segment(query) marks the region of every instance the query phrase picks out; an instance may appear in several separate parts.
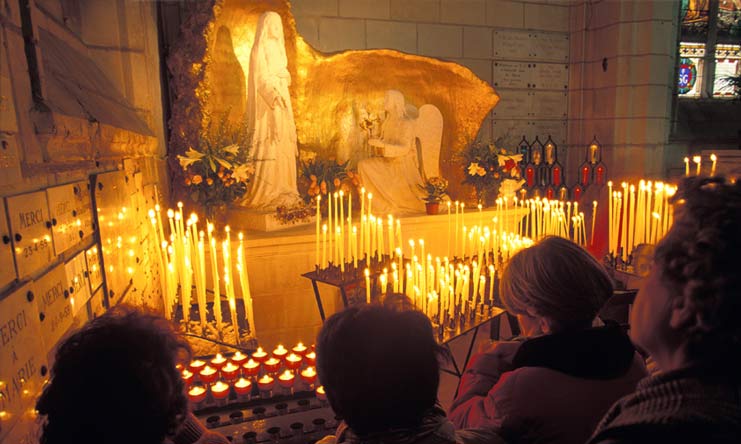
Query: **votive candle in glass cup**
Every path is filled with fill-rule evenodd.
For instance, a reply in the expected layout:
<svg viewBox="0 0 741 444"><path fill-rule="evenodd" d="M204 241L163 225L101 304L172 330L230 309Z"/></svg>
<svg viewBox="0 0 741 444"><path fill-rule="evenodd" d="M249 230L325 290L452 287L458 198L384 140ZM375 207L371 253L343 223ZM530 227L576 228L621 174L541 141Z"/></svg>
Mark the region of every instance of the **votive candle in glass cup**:
<svg viewBox="0 0 741 444"><path fill-rule="evenodd" d="M229 362L221 368L221 374L224 379L229 382L236 380L239 375L240 367L231 362Z"/></svg>
<svg viewBox="0 0 741 444"><path fill-rule="evenodd" d="M237 351L230 359L236 366L240 367L247 361L248 357L248 356L242 353L240 352L242 351Z"/></svg>
<svg viewBox="0 0 741 444"><path fill-rule="evenodd" d="M272 354L276 359L283 360L286 356L288 352L288 350L281 344L280 344L273 350Z"/></svg>
<svg viewBox="0 0 741 444"><path fill-rule="evenodd" d="M197 407L200 403L204 401L207 395L207 390L204 386L200 385L195 385L188 390L188 397L192 404Z"/></svg>
<svg viewBox="0 0 741 444"><path fill-rule="evenodd" d="M309 349L301 342L300 341L297 345L292 348L293 353L297 354L297 355L301 356L305 355L308 351Z"/></svg>
<svg viewBox="0 0 741 444"><path fill-rule="evenodd" d="M307 365L314 366L316 363L316 353L315 351L311 351L305 355L305 358Z"/></svg>
<svg viewBox="0 0 741 444"><path fill-rule="evenodd" d="M294 383L295 377L295 376L290 370L286 370L278 377L278 381L281 386L285 388L292 388Z"/></svg>
<svg viewBox="0 0 741 444"><path fill-rule="evenodd" d="M220 369L226 364L227 360L221 353L217 353L215 357L210 361L210 365L218 370L222 370Z"/></svg>
<svg viewBox="0 0 741 444"><path fill-rule="evenodd" d="M315 368L310 366L300 372L301 380L309 386L311 387L316 381L317 375Z"/></svg>
<svg viewBox="0 0 741 444"><path fill-rule="evenodd" d="M199 359L190 362L189 367L190 371L197 375L199 374L201 370L205 367L206 363L206 362Z"/></svg>
<svg viewBox="0 0 741 444"><path fill-rule="evenodd" d="M252 388L252 384L250 380L243 378L238 379L234 384L235 391L239 397L245 398L249 396L251 392Z"/></svg>
<svg viewBox="0 0 741 444"><path fill-rule="evenodd" d="M285 360L286 366L288 369L293 370L297 369L301 366L302 358L301 356L294 353L292 353L287 356Z"/></svg>
<svg viewBox="0 0 741 444"><path fill-rule="evenodd" d="M323 386L318 386L315 391L317 399L321 401L327 401L326 393Z"/></svg>
<svg viewBox="0 0 741 444"><path fill-rule="evenodd" d="M199 373L201 381L206 384L212 383L216 381L218 375L218 371L214 368L210 366L206 365Z"/></svg>
<svg viewBox="0 0 741 444"><path fill-rule="evenodd" d="M281 365L281 361L275 357L271 357L264 363L265 371L269 373L274 373L278 371Z"/></svg>
<svg viewBox="0 0 741 444"><path fill-rule="evenodd" d="M256 351L252 354L252 359L253 359L258 362L263 362L267 359L268 355L268 353L264 351L262 347L258 347Z"/></svg>
<svg viewBox="0 0 741 444"><path fill-rule="evenodd" d="M242 365L243 373L244 377L253 377L259 374L261 363L253 359L249 359L247 362Z"/></svg>
<svg viewBox="0 0 741 444"><path fill-rule="evenodd" d="M190 371L187 369L182 369L181 373L183 380L186 385L187 386L189 386L193 383L194 379L194 373Z"/></svg>
<svg viewBox="0 0 741 444"><path fill-rule="evenodd" d="M258 380L257 384L260 392L265 394L269 394L272 389L274 385L274 378L266 374Z"/></svg>
<svg viewBox="0 0 741 444"><path fill-rule="evenodd" d="M210 387L212 395L217 404L225 404L229 394L230 389L230 385L220 380L214 384Z"/></svg>

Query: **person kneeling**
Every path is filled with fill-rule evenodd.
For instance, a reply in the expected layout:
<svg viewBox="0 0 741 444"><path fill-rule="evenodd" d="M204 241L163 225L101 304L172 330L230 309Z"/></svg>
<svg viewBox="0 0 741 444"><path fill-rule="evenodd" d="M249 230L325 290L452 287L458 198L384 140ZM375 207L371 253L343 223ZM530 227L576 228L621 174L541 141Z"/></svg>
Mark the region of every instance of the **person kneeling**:
<svg viewBox="0 0 741 444"><path fill-rule="evenodd" d="M507 310L516 315L525 337L524 341L499 342L471 360L461 380L459 393L450 410L450 418L457 427L486 427L498 431L508 443L579 443L588 439L601 417L617 399L634 390L638 381L646 375L645 366L626 335L618 325L591 328L598 312L612 294L612 282L603 267L587 252L571 241L556 237L548 237L531 247L520 251L511 258L500 283L500 295Z"/></svg>
<svg viewBox="0 0 741 444"><path fill-rule="evenodd" d="M323 439L320 444L339 443L431 444L482 443L498 444L502 442L494 433L483 431L456 432L437 403L437 395L439 383L440 359L444 350L435 340L431 323L425 315L418 311L406 310L403 301L384 306L351 307L328 318L317 337L317 371L332 408L343 420L335 435Z"/></svg>

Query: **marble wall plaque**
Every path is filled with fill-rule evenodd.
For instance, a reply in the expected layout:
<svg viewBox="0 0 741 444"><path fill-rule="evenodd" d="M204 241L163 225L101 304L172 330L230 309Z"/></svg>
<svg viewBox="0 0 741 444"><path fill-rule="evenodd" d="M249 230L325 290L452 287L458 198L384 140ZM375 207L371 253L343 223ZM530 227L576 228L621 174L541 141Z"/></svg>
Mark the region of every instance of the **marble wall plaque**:
<svg viewBox="0 0 741 444"><path fill-rule="evenodd" d="M69 288L71 303L73 307L73 313L76 317L80 310L84 308L91 296L90 284L88 276L85 253L81 252L65 264L65 270Z"/></svg>
<svg viewBox="0 0 741 444"><path fill-rule="evenodd" d="M130 197L127 193L127 187L125 179L125 173L121 171L115 171L98 175L96 179L95 189L98 221L102 257L105 264L105 272L107 287L111 296L116 299L123 294L129 283L129 274L127 270L127 257L132 231L135 227L132 221L132 214Z"/></svg>
<svg viewBox="0 0 741 444"><path fill-rule="evenodd" d="M494 140L501 139L501 146L516 146L524 135L529 141L534 138L531 122L527 120L516 120L496 119L493 123L493 130L492 139Z"/></svg>
<svg viewBox="0 0 741 444"><path fill-rule="evenodd" d="M18 152L18 139L16 134L0 133L0 185L8 185L16 183L21 180L20 160Z"/></svg>
<svg viewBox="0 0 741 444"><path fill-rule="evenodd" d="M566 91L568 86L568 66L564 64L546 63L532 63L532 75L531 80L534 87L539 90L546 89Z"/></svg>
<svg viewBox="0 0 741 444"><path fill-rule="evenodd" d="M50 188L46 190L49 203L49 209L51 217L55 252L58 255L75 245L92 233L91 207L89 185L86 181Z"/></svg>
<svg viewBox="0 0 741 444"><path fill-rule="evenodd" d="M538 120L534 121L532 126L535 134L539 137L541 142L544 143L549 135L551 136L553 140L557 145L564 146L566 142L567 127L567 123L565 119L561 120ZM559 150L559 159L562 163L565 158Z"/></svg>
<svg viewBox="0 0 741 444"><path fill-rule="evenodd" d="M529 88L532 83L532 73L531 64L525 62L495 61L493 65L493 80L495 88Z"/></svg>
<svg viewBox="0 0 741 444"><path fill-rule="evenodd" d="M532 115L532 105L534 92L525 90L499 90L500 100L492 111L493 118L526 118Z"/></svg>
<svg viewBox="0 0 741 444"><path fill-rule="evenodd" d="M568 34L558 33L531 33L529 42L531 57L538 60L560 62L567 62L569 59L569 38Z"/></svg>
<svg viewBox="0 0 741 444"><path fill-rule="evenodd" d="M98 246L96 245L85 251L86 260L87 264L88 276L90 282L91 290L94 292L103 284L103 273Z"/></svg>
<svg viewBox="0 0 741 444"><path fill-rule="evenodd" d="M567 110L568 98L566 92L560 92L536 91L532 93L533 95L533 100L532 104L533 108L533 115L542 118L567 118Z"/></svg>
<svg viewBox="0 0 741 444"><path fill-rule="evenodd" d="M11 238L12 236L8 227L7 223L5 203L3 200L0 200L0 264L4 264L0 269L0 288L4 288L16 278L16 272Z"/></svg>
<svg viewBox="0 0 741 444"><path fill-rule="evenodd" d="M35 294L32 290L32 286L29 282L0 301L0 364L0 379L1 383L0 388L0 411L6 412L0 431L0 442L4 442L5 437L10 431L18 420L24 416L32 406L41 390L45 378L48 374L46 355L41 337L39 314Z"/></svg>
<svg viewBox="0 0 741 444"><path fill-rule="evenodd" d="M65 332L69 329L73 322L73 309L71 301L67 276L63 265L58 265L32 284L39 313L41 331L45 346L45 353L51 351Z"/></svg>
<svg viewBox="0 0 741 444"><path fill-rule="evenodd" d="M41 191L7 198L7 206L12 236L14 253L18 270L19 277L23 278L45 266L52 260L53 256L52 246L51 223L48 212L47 200L45 192Z"/></svg>
<svg viewBox="0 0 741 444"><path fill-rule="evenodd" d="M93 296L91 297L90 304L91 315L92 319L96 318L104 314L106 310L105 306L104 297L105 299L103 288L99 288L98 290L94 292Z"/></svg>
<svg viewBox="0 0 741 444"><path fill-rule="evenodd" d="M504 30L495 30L493 34L492 50L495 58L500 59L528 59L532 57L531 44L532 34L526 31Z"/></svg>

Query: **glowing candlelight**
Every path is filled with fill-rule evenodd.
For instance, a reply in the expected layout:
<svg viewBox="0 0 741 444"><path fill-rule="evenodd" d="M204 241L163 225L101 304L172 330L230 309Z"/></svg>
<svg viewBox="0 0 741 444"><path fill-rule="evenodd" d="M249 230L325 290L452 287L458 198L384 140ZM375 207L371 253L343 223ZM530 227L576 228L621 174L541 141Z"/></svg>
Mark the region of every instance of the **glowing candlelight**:
<svg viewBox="0 0 741 444"><path fill-rule="evenodd" d="M326 393L323 386L320 386L316 388L316 397L321 401L325 401L327 400Z"/></svg>
<svg viewBox="0 0 741 444"><path fill-rule="evenodd" d="M274 357L280 360L283 360L286 356L288 352L286 348L281 344L279 344L273 351L272 353Z"/></svg>
<svg viewBox="0 0 741 444"><path fill-rule="evenodd" d="M302 361L302 357L299 355L292 353L286 357L286 366L288 369L292 369L294 370L300 367Z"/></svg>
<svg viewBox="0 0 741 444"><path fill-rule="evenodd" d="M200 360L193 360L189 365L190 370L194 373L198 373L203 369L206 364L204 361Z"/></svg>
<svg viewBox="0 0 741 444"><path fill-rule="evenodd" d="M229 393L229 385L221 381L217 381L216 383L211 386L211 391L214 399L218 400L222 400L227 398Z"/></svg>
<svg viewBox="0 0 741 444"><path fill-rule="evenodd" d="M215 381L217 376L217 370L214 368L207 365L199 372L201 381L205 383L211 383Z"/></svg>
<svg viewBox="0 0 741 444"><path fill-rule="evenodd" d="M315 249L315 262L318 268L321 263L320 261L319 244L321 217L320 209L321 205L321 194L318 194L316 201L316 226Z"/></svg>
<svg viewBox="0 0 741 444"><path fill-rule="evenodd" d="M596 218L597 212L597 208L598 202L595 200L593 203L592 217L591 226L591 234L590 245L594 246L594 235Z"/></svg>
<svg viewBox="0 0 741 444"><path fill-rule="evenodd" d="M274 378L269 375L266 374L258 380L258 386L261 391L269 391L273 388L274 382Z"/></svg>
<svg viewBox="0 0 741 444"><path fill-rule="evenodd" d="M323 243L322 252L321 263L320 268L326 268L327 266L327 234L328 228L326 224L323 224L322 229L322 245Z"/></svg>
<svg viewBox="0 0 741 444"><path fill-rule="evenodd" d="M243 371L244 376L254 376L258 374L261 363L252 359L250 359L242 365Z"/></svg>
<svg viewBox="0 0 741 444"><path fill-rule="evenodd" d="M266 360L267 358L267 352L264 351L262 347L258 347L256 351L252 354L252 358L256 361L258 362L262 362Z"/></svg>
<svg viewBox="0 0 741 444"><path fill-rule="evenodd" d="M247 360L247 356L242 353L238 350L231 358L231 360L235 365L240 366Z"/></svg>
<svg viewBox="0 0 741 444"><path fill-rule="evenodd" d="M193 373L187 369L183 369L181 373L182 374L182 378L186 385L190 385L192 382L194 377L194 373Z"/></svg>
<svg viewBox="0 0 741 444"><path fill-rule="evenodd" d="M239 373L240 367L231 362L229 362L221 368L221 373L224 379L228 381L232 381L236 379Z"/></svg>
<svg viewBox="0 0 741 444"><path fill-rule="evenodd" d="M701 173L701 156L693 156L692 160L696 165L696 176L699 176Z"/></svg>
<svg viewBox="0 0 741 444"><path fill-rule="evenodd" d="M220 370L224 365L227 361L227 359L223 357L221 353L217 353L215 357L210 361L212 366L218 370Z"/></svg>
<svg viewBox="0 0 741 444"><path fill-rule="evenodd" d="M316 355L315 351L310 351L312 352L307 353L305 357L308 364L311 365L315 365L316 363Z"/></svg>
<svg viewBox="0 0 741 444"><path fill-rule="evenodd" d="M366 268L364 272L365 277L366 293L366 303L369 304L371 303L370 281L370 272L368 268Z"/></svg>
<svg viewBox="0 0 741 444"><path fill-rule="evenodd" d="M295 379L295 375L289 370L286 370L278 377L279 383L282 387L288 388L292 387Z"/></svg>
<svg viewBox="0 0 741 444"><path fill-rule="evenodd" d="M280 360L275 358L276 357L272 357L265 361L264 365L267 372L272 373L277 372L280 367L281 363L281 361Z"/></svg>
<svg viewBox="0 0 741 444"><path fill-rule="evenodd" d="M234 385L235 390L238 395L247 395L251 393L252 384L250 380L244 378L240 378Z"/></svg>
<svg viewBox="0 0 741 444"><path fill-rule="evenodd" d="M684 157L685 171L685 177L689 177L689 159L688 157Z"/></svg>
<svg viewBox="0 0 741 444"><path fill-rule="evenodd" d="M310 385L314 383L316 381L317 375L315 368L311 366L310 366L300 372L301 377L304 382Z"/></svg>
<svg viewBox="0 0 741 444"><path fill-rule="evenodd" d="M308 349L301 341L297 345L292 348L292 351L296 354L301 356L305 355Z"/></svg>
<svg viewBox="0 0 741 444"><path fill-rule="evenodd" d="M188 393L188 397L191 402L195 404L199 403L205 400L207 393L206 387L200 385L196 385L189 389Z"/></svg>
<svg viewBox="0 0 741 444"><path fill-rule="evenodd" d="M712 162L711 169L711 176L715 176L716 172L717 157L715 153L711 154L710 158Z"/></svg>

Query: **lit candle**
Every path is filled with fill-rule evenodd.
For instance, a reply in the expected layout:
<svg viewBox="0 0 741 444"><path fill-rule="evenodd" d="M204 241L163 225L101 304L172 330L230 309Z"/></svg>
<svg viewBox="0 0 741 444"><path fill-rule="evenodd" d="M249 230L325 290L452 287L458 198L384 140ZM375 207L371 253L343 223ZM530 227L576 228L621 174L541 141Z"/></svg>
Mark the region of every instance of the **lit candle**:
<svg viewBox="0 0 741 444"><path fill-rule="evenodd" d="M190 370L194 373L198 374L204 367L206 364L204 361L200 360L193 360L189 365Z"/></svg>
<svg viewBox="0 0 741 444"><path fill-rule="evenodd" d="M216 383L211 386L211 391L213 396L215 400L223 400L227 398L229 393L229 385L221 381L217 381Z"/></svg>
<svg viewBox="0 0 741 444"><path fill-rule="evenodd" d="M316 355L315 351L310 351L312 352L307 353L305 357L308 364L311 365L315 365L316 363Z"/></svg>
<svg viewBox="0 0 741 444"><path fill-rule="evenodd" d="M187 369L183 369L181 373L182 374L182 378L186 385L190 385L193 381L194 375L194 373L193 373Z"/></svg>
<svg viewBox="0 0 741 444"><path fill-rule="evenodd" d="M696 165L696 176L699 176L701 173L701 156L693 156L693 161Z"/></svg>
<svg viewBox="0 0 741 444"><path fill-rule="evenodd" d="M259 372L261 363L252 359L250 359L242 365L243 371L244 376L256 376Z"/></svg>
<svg viewBox="0 0 741 444"><path fill-rule="evenodd" d="M369 304L371 303L370 279L370 272L368 268L366 268L364 272L365 277L366 291L366 303Z"/></svg>
<svg viewBox="0 0 741 444"><path fill-rule="evenodd" d="M684 157L685 171L685 177L689 177L689 170L690 172L689 165L689 159L688 157Z"/></svg>
<svg viewBox="0 0 741 444"><path fill-rule="evenodd" d="M320 268L322 268L322 269L327 267L327 234L328 228L326 224L325 223L322 227L322 242L323 242L321 262Z"/></svg>
<svg viewBox="0 0 741 444"><path fill-rule="evenodd" d="M235 390L238 395L247 395L251 393L252 384L250 380L244 378L240 378L234 385Z"/></svg>
<svg viewBox="0 0 741 444"><path fill-rule="evenodd" d="M274 382L274 378L269 375L266 374L258 380L258 386L261 391L269 391L273 388Z"/></svg>
<svg viewBox="0 0 741 444"><path fill-rule="evenodd" d="M305 355L308 349L301 341L297 345L292 348L292 351L296 354L301 356Z"/></svg>
<svg viewBox="0 0 741 444"><path fill-rule="evenodd" d="M217 377L217 370L214 368L207 365L199 372L201 381L205 383L211 383L215 381Z"/></svg>
<svg viewBox="0 0 741 444"><path fill-rule="evenodd" d="M273 351L272 353L274 357L280 360L283 360L286 356L288 352L286 348L281 344L279 344Z"/></svg>
<svg viewBox="0 0 741 444"><path fill-rule="evenodd" d="M325 401L327 400L326 393L323 386L320 386L316 388L316 397L321 401Z"/></svg>
<svg viewBox="0 0 741 444"><path fill-rule="evenodd" d="M276 372L280 369L281 362L280 360L275 358L276 357L271 357L264 363L265 369L267 372L272 373Z"/></svg>
<svg viewBox="0 0 741 444"><path fill-rule="evenodd" d="M200 385L196 385L189 389L188 394L189 399L192 403L197 404L205 400L207 393L206 387Z"/></svg>
<svg viewBox="0 0 741 444"><path fill-rule="evenodd" d="M304 382L310 385L315 383L317 376L317 374L314 367L310 366L300 372L301 378Z"/></svg>
<svg viewBox="0 0 741 444"><path fill-rule="evenodd" d="M229 362L221 368L221 373L223 378L228 381L233 381L237 378L240 368L240 367L231 362Z"/></svg>
<svg viewBox="0 0 741 444"><path fill-rule="evenodd" d="M300 367L302 361L302 357L299 355L292 353L286 357L286 368L294 370Z"/></svg>
<svg viewBox="0 0 741 444"><path fill-rule="evenodd" d="M280 385L285 388L291 388L293 385L295 379L295 375L289 370L285 370L278 378L279 382Z"/></svg>
<svg viewBox="0 0 741 444"><path fill-rule="evenodd" d="M231 360L235 365L240 366L247 360L247 356L242 353L238 350L231 358Z"/></svg>
<svg viewBox="0 0 741 444"><path fill-rule="evenodd" d="M320 209L321 205L321 194L318 194L316 200L316 220L315 222L316 226L315 249L315 261L318 268L321 263L320 261L319 244L321 217Z"/></svg>
<svg viewBox="0 0 741 444"><path fill-rule="evenodd" d="M597 212L597 208L598 202L595 200L593 203L592 219L591 224L591 234L590 245L593 246L594 244L594 235L596 218Z"/></svg>
<svg viewBox="0 0 741 444"><path fill-rule="evenodd" d="M215 357L210 361L212 366L218 370L220 370L224 365L227 361L227 359L223 357L221 353L217 353Z"/></svg>
<svg viewBox="0 0 741 444"><path fill-rule="evenodd" d="M715 153L711 154L710 158L712 162L711 169L711 176L715 176L716 172L717 157Z"/></svg>
<svg viewBox="0 0 741 444"><path fill-rule="evenodd" d="M267 354L263 349L262 347L258 347L256 351L252 354L252 358L256 361L258 362L262 362L266 360L267 358Z"/></svg>

